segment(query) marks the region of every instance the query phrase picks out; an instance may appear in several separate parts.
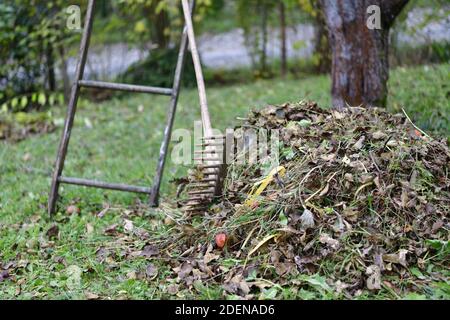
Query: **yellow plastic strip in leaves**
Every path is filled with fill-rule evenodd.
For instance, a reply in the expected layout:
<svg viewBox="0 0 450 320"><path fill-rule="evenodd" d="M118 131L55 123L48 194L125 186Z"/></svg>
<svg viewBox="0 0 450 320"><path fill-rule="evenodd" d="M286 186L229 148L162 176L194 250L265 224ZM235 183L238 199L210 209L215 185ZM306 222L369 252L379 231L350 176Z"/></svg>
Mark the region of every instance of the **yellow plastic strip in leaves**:
<svg viewBox="0 0 450 320"><path fill-rule="evenodd" d="M258 250L259 248L272 239L273 239L279 236L278 232L277 234L273 234L266 237L255 246L248 254L247 258L248 258Z"/></svg>
<svg viewBox="0 0 450 320"><path fill-rule="evenodd" d="M273 169L266 178L254 184L250 193L249 194L245 203L246 206L251 207L255 204L256 200L256 199L267 187L274 179L274 178L277 174L280 176L284 176L286 172L286 169L282 166L277 166L279 167Z"/></svg>

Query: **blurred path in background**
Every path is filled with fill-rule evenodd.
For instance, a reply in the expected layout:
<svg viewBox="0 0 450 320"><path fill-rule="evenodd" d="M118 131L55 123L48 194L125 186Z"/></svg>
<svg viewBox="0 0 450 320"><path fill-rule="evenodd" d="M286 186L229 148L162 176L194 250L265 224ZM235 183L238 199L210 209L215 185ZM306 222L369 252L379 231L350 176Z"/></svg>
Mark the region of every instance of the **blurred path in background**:
<svg viewBox="0 0 450 320"><path fill-rule="evenodd" d="M202 57L202 61L205 66L212 69L226 69L240 67L246 67L251 65L251 58L245 45L244 34L242 30L236 29L229 32L214 35L205 33L199 39L199 47ZM85 78L111 79L123 72L132 64L146 57L148 52L135 48L130 48L127 44L119 43L118 44L108 45L91 49L85 74ZM412 46L421 45L434 42L450 42L450 14L438 21L424 23L424 19L429 9L415 9L410 12L404 27L410 31L400 30L397 39L399 45L405 44ZM313 54L315 33L313 24L300 24L295 27L288 29L287 43L289 59L296 58L308 58ZM270 31L268 45L268 54L271 59L279 57L280 45L279 32L276 28ZM69 74L72 78L75 71L76 60L73 56L68 62Z"/></svg>

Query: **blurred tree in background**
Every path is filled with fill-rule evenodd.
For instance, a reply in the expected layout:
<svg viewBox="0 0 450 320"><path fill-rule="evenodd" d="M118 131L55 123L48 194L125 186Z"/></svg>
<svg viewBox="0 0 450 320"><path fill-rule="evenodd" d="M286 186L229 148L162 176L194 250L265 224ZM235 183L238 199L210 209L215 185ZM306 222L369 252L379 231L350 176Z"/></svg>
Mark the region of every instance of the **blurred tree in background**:
<svg viewBox="0 0 450 320"><path fill-rule="evenodd" d="M276 0L237 0L237 14L239 25L244 31L246 45L252 59L252 65L256 73L257 71L262 78L269 77L270 73L267 62L267 49L268 37L269 17L269 13L273 11L278 1Z"/></svg>
<svg viewBox="0 0 450 320"><path fill-rule="evenodd" d="M279 56L282 75L286 75L288 67L287 66L287 28L293 24L288 20L292 20L292 13L306 17L306 20L296 20L294 24L310 22L314 25L316 32L314 44L314 53L312 61L316 70L320 73L329 72L331 67L331 58L326 25L319 1L313 0L236 0L237 22L240 27L244 30L247 48L252 59L252 64L256 74L264 78L272 76L273 72L268 65L267 52L267 47L269 28L279 29L280 35L280 54Z"/></svg>
<svg viewBox="0 0 450 320"><path fill-rule="evenodd" d="M60 101L62 96L53 94L56 89L56 61L59 55L64 55L64 48L72 39L65 26L65 14L62 9L62 1L26 0L9 0L0 4L0 105L2 110L10 109L15 111L41 107L47 104L55 104L57 97Z"/></svg>
<svg viewBox="0 0 450 320"><path fill-rule="evenodd" d="M172 87L174 69L178 56L178 44L180 40L184 22L181 9L181 2L177 0L119 0L118 9L122 20L134 24L134 29L127 34L127 41L133 43L143 45L145 50L151 52L147 58L132 65L126 72L119 76L119 81L123 82L168 87ZM213 14L217 14L223 6L223 0L218 1L204 0L197 0L194 18L197 22L201 21L206 15ZM187 86L191 86L195 85L195 76L192 61L188 58L183 75L183 84Z"/></svg>
<svg viewBox="0 0 450 320"><path fill-rule="evenodd" d="M320 1L314 0L297 0L302 11L308 15L312 20L316 31L314 47L313 62L319 73L328 73L331 69L331 53L328 38L328 31L326 27L325 19Z"/></svg>
<svg viewBox="0 0 450 320"><path fill-rule="evenodd" d="M178 41L184 22L181 10L181 5L179 0L119 0L115 6L120 17L124 21L128 24L134 25L134 29L127 33L127 41L136 43L143 42L147 43L151 42L153 46L149 49L159 49L163 50L168 48L172 41ZM194 21L200 22L204 17L212 12L217 12L223 5L223 0L196 0L196 7Z"/></svg>
<svg viewBox="0 0 450 320"><path fill-rule="evenodd" d="M210 74L211 83L234 83L238 81L249 81L259 78L269 78L279 74L296 76L307 73L326 73L331 71L331 50L322 1L316 0L198 0L195 17L197 35L208 33L213 34L235 30L240 27L244 32L245 45L251 59L251 69L231 66L232 70L206 70L206 78ZM62 96L59 92L67 93L70 89L68 63L73 68L81 34L65 27L68 3L64 0L3 0L0 4L0 104L1 110L25 111L52 105L61 100ZM91 48L104 53L117 43L126 50L132 48L142 54L137 62L132 65L128 64L109 79L131 83L164 86L171 86L181 31L184 23L181 12L179 0L97 0L95 20ZM405 35L417 36L427 24L437 19L441 20L448 16L448 0L411 0L409 5L398 18L394 31L389 33L394 52L390 59L397 65L449 61L450 47L449 42L439 43L426 40L416 47L406 47L396 38L400 31ZM300 33L299 26L313 27L315 34L309 46L314 48L312 56L301 58L289 58L288 52L305 48L307 43L292 43L291 37L292 31ZM421 23L407 29L409 15L413 8L423 8L426 13ZM185 85L196 85L191 60L188 59L184 80ZM71 4L80 5L83 14L88 0L78 0Z"/></svg>

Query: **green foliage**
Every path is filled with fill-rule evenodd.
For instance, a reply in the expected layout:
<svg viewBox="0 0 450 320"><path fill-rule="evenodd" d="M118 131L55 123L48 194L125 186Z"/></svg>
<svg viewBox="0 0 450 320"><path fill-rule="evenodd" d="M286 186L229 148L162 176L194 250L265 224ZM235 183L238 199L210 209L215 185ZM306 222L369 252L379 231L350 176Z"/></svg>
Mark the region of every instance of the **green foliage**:
<svg viewBox="0 0 450 320"><path fill-rule="evenodd" d="M267 37L268 27L281 28L282 22L279 11L280 1L272 0L236 0L237 24L244 30L246 45L251 56L256 78L267 78L272 76L272 72L266 63ZM330 71L331 58L327 34L323 17L318 1L310 0L282 0L286 13L286 26L308 22L313 23L317 29L317 36L315 39L315 52L311 61L315 67L316 71L324 73Z"/></svg>
<svg viewBox="0 0 450 320"><path fill-rule="evenodd" d="M389 83L389 87L388 110L402 113L401 109L405 108L406 112L412 117L415 124L427 132L441 135L450 139L450 103L448 97L448 81L449 77L448 70L449 64L441 64L442 67L428 66L419 66L412 68L406 68L402 67L395 69L391 73ZM407 86L403 85L408 82Z"/></svg>
<svg viewBox="0 0 450 320"><path fill-rule="evenodd" d="M252 59L252 64L255 71L255 78L267 78L271 76L271 72L268 68L267 59L267 52L268 30L271 12L275 11L274 9L278 2L274 0L237 0L237 16L239 25L244 31L245 39L245 43Z"/></svg>
<svg viewBox="0 0 450 320"><path fill-rule="evenodd" d="M289 2L293 2L297 1L301 9L307 14L313 18L317 17L319 15L318 2L319 1L309 0L293 0Z"/></svg>
<svg viewBox="0 0 450 320"><path fill-rule="evenodd" d="M431 44L431 48L435 57L436 57L437 61L441 63L450 61L450 42L436 42Z"/></svg>
<svg viewBox="0 0 450 320"><path fill-rule="evenodd" d="M434 42L430 44L420 45L397 45L392 47L390 54L390 61L392 65L397 66L422 65L426 64L435 63L448 63L450 60L450 42Z"/></svg>
<svg viewBox="0 0 450 320"><path fill-rule="evenodd" d="M0 113L5 113L8 111L17 112L21 111L25 111L33 109L41 109L48 106L51 107L64 104L64 94L57 92L47 92L42 91L38 92L34 92L25 94L18 94L9 100L7 100L2 104L0 106ZM0 92L0 101L4 94Z"/></svg>
<svg viewBox="0 0 450 320"><path fill-rule="evenodd" d="M54 71L54 51L58 48L67 44L70 38L65 27L65 13L61 10L60 1L49 1L35 0L31 1L15 0L0 4L0 88L3 93L0 97L0 105L2 109L9 108L16 110L24 110L32 104L39 105L44 105L42 96L48 88L50 73ZM39 99L32 99L36 94Z"/></svg>
<svg viewBox="0 0 450 320"><path fill-rule="evenodd" d="M179 0L120 0L117 5L117 9L122 19L126 19L127 23L134 26L133 31L126 34L129 41L136 43L144 42L145 43L151 41L159 49L166 49L172 39L177 38L181 32L184 21ZM198 0L196 3L196 9L194 19L196 21L202 20L206 14L220 9L220 5L212 6L212 0Z"/></svg>
<svg viewBox="0 0 450 320"><path fill-rule="evenodd" d="M170 48L168 49L152 50L150 56L143 61L138 62L129 67L127 71L118 77L118 81L128 83L164 87L172 88L173 84L175 68L178 57L178 48ZM189 55L186 60L183 76L183 85L191 87L196 85L195 74L192 61Z"/></svg>
<svg viewBox="0 0 450 320"><path fill-rule="evenodd" d="M399 45L396 40L396 36L399 32L403 32L410 36L415 37L425 27L433 23L444 23L450 13L448 5L448 0L429 0L425 1L419 0L411 0L396 20L395 31L393 34L393 48L397 60L402 61L406 60L405 64L412 63L418 64L429 63L441 63L450 61L450 43L447 41L438 42L425 38L424 44L418 45ZM415 9L422 15L418 23L410 25L406 23L409 13ZM411 51L405 54L404 51Z"/></svg>

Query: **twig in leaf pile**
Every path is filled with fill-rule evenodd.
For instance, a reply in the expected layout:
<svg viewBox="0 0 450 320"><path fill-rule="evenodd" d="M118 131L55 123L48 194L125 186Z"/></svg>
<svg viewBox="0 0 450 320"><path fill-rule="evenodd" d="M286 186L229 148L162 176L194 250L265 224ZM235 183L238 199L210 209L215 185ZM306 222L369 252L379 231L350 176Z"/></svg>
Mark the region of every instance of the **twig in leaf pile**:
<svg viewBox="0 0 450 320"><path fill-rule="evenodd" d="M404 109L403 107L402 110L404 114L414 128L420 132L422 134L431 140L433 140L430 136L417 126L413 123L411 119L408 115Z"/></svg>

